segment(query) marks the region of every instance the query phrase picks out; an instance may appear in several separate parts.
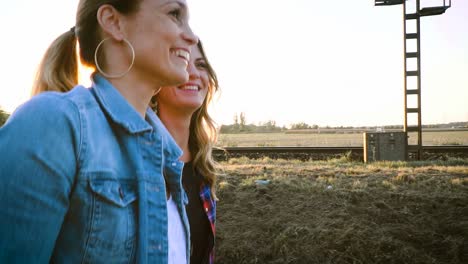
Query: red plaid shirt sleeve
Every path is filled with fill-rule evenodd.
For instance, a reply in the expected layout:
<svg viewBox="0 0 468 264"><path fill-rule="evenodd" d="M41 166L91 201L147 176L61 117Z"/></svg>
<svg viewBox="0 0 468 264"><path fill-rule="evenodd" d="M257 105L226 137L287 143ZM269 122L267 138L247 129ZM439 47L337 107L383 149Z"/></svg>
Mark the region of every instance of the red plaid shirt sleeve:
<svg viewBox="0 0 468 264"><path fill-rule="evenodd" d="M216 209L216 202L213 198L211 192L210 186L207 184L205 184L201 186L200 195L200 197L203 203L203 207L210 223L213 236L214 239L215 237L215 231ZM210 264L214 263L215 249L214 245L211 250L209 258L210 258Z"/></svg>

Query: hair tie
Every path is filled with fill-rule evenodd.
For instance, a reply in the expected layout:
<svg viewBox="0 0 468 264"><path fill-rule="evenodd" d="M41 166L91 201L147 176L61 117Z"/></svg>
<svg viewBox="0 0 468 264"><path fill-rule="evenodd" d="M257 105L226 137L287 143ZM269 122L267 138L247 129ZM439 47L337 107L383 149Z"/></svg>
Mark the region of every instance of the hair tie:
<svg viewBox="0 0 468 264"><path fill-rule="evenodd" d="M74 35L76 35L75 28L75 26L74 26L70 28L70 32Z"/></svg>

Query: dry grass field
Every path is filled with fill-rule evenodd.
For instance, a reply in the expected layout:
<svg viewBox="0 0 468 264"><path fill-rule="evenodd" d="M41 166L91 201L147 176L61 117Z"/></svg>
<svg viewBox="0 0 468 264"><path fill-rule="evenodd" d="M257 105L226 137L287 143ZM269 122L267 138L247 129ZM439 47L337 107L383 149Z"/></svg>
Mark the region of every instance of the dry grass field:
<svg viewBox="0 0 468 264"><path fill-rule="evenodd" d="M468 159L450 159L446 161L420 162L383 162L368 164L348 161L344 158L325 161L273 160L268 158L253 160L245 158L234 159L221 163L224 173L218 182L217 251L216 255L217 263L265 263L332 264L347 263L446 263L457 264L468 263ZM268 180L269 184L263 185L257 180Z"/></svg>
<svg viewBox="0 0 468 264"><path fill-rule="evenodd" d="M338 147L361 146L363 145L363 135L359 133L341 134L314 134L310 133L300 134L272 133L258 133L254 134L221 134L218 140L218 145L223 147L260 146L279 146L324 147ZM468 145L468 131L447 131L445 132L423 132L423 145ZM416 138L410 134L409 137L409 144L416 144Z"/></svg>

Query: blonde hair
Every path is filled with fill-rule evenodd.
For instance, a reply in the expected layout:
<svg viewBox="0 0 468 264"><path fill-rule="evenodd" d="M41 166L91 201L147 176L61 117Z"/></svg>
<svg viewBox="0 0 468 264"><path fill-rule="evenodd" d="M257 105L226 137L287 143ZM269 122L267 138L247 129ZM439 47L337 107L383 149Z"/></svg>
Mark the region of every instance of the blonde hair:
<svg viewBox="0 0 468 264"><path fill-rule="evenodd" d="M199 40L197 46L206 64L206 68L209 78L209 86L207 95L202 105L192 116L190 126L189 145L189 149L193 157L193 165L203 176L207 184L209 184L213 198L217 200L215 187L216 183L218 165L212 155L212 150L217 138L217 131L214 121L209 114L208 109L209 103L213 100L214 94L218 91L219 87L217 76L214 70L208 60L202 44Z"/></svg>
<svg viewBox="0 0 468 264"><path fill-rule="evenodd" d="M217 76L214 70L208 60L203 48L201 41L199 41L197 46L206 64L206 69L208 73L209 80L208 91L201 107L192 114L189 131L189 150L193 158L192 161L194 168L203 175L205 181L210 187L213 198L217 200L215 186L218 173L217 172L219 166L212 156L212 150L217 138L217 131L214 120L211 117L208 112L208 106L213 99L215 93L218 91L219 87ZM158 110L157 97L157 93L151 98L150 106L156 113Z"/></svg>
<svg viewBox="0 0 468 264"><path fill-rule="evenodd" d="M37 69L35 80L32 89L32 95L36 95L42 92L51 91L67 92L78 84L78 73L79 59L85 66L90 67L95 69L94 56L94 52L101 38L99 25L96 17L98 9L104 4L108 4L112 6L122 14L131 14L137 11L141 0L80 0L76 18L76 25L70 30L64 33L54 40L47 50ZM79 43L79 58L76 53L77 43Z"/></svg>

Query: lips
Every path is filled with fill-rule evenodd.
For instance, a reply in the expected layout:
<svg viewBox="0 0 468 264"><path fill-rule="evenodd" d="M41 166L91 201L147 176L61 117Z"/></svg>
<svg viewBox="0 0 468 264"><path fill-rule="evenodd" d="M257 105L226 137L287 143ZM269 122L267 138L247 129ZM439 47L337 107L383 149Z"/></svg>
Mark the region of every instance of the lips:
<svg viewBox="0 0 468 264"><path fill-rule="evenodd" d="M178 87L179 89L187 91L199 91L200 89L199 85L198 85L191 83L189 83Z"/></svg>

